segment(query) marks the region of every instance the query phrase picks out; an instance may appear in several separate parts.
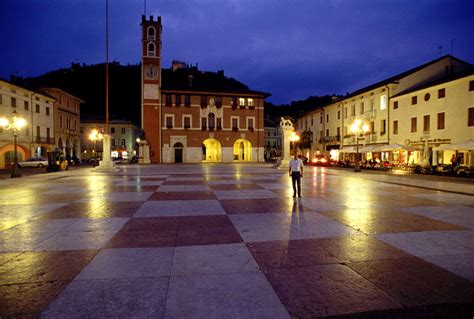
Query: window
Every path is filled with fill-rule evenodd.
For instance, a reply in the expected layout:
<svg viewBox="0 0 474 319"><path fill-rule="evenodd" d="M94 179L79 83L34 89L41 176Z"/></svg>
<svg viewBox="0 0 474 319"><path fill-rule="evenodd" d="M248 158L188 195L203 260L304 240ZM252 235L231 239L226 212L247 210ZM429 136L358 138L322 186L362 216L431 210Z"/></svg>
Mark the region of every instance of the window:
<svg viewBox="0 0 474 319"><path fill-rule="evenodd" d="M398 109L398 101L394 101L393 105L393 109Z"/></svg>
<svg viewBox="0 0 474 319"><path fill-rule="evenodd" d="M373 133L375 132L375 122L370 122L370 132Z"/></svg>
<svg viewBox="0 0 474 319"><path fill-rule="evenodd" d="M417 119L416 117L412 117L411 120L411 131L412 133L417 132Z"/></svg>
<svg viewBox="0 0 474 319"><path fill-rule="evenodd" d="M165 105L167 106L171 106L172 104L172 98L171 94L166 94L165 97Z"/></svg>
<svg viewBox="0 0 474 319"><path fill-rule="evenodd" d="M59 117L59 128L62 128L63 126L63 118L61 114Z"/></svg>
<svg viewBox="0 0 474 319"><path fill-rule="evenodd" d="M127 128L123 127L121 129L121 134L125 134L126 133L126 129Z"/></svg>
<svg viewBox="0 0 474 319"><path fill-rule="evenodd" d="M329 129L326 129L326 137L329 137Z"/></svg>
<svg viewBox="0 0 474 319"><path fill-rule="evenodd" d="M254 119L252 118L248 118L247 122L248 120L247 125L248 129L253 130L254 128Z"/></svg>
<svg viewBox="0 0 474 319"><path fill-rule="evenodd" d="M215 127L215 117L214 113L209 113L208 116L208 125L210 130L213 130Z"/></svg>
<svg viewBox="0 0 474 319"><path fill-rule="evenodd" d="M17 102L16 98L12 97L11 98L11 107L12 107L16 108L17 104Z"/></svg>
<svg viewBox="0 0 474 319"><path fill-rule="evenodd" d="M48 140L48 144L49 143L50 133L50 128L48 128L50 127L46 128L46 136Z"/></svg>
<svg viewBox="0 0 474 319"><path fill-rule="evenodd" d="M184 100L185 98L185 106L191 106L191 99L190 95L185 95Z"/></svg>
<svg viewBox="0 0 474 319"><path fill-rule="evenodd" d="M323 123L323 116L321 114L320 119L320 123Z"/></svg>
<svg viewBox="0 0 474 319"><path fill-rule="evenodd" d="M427 101L429 101L430 97L430 93L426 93L424 96L424 100Z"/></svg>
<svg viewBox="0 0 474 319"><path fill-rule="evenodd" d="M36 137L40 137L41 129L40 131L40 126L36 126Z"/></svg>
<svg viewBox="0 0 474 319"><path fill-rule="evenodd" d="M154 27L148 27L148 40L155 40L155 31Z"/></svg>
<svg viewBox="0 0 474 319"><path fill-rule="evenodd" d="M384 119L382 119L380 123L380 135L384 135L386 132L386 120Z"/></svg>
<svg viewBox="0 0 474 319"><path fill-rule="evenodd" d="M111 147L114 148L116 147L115 139L111 139Z"/></svg>
<svg viewBox="0 0 474 319"><path fill-rule="evenodd" d="M430 130L430 115L424 115L423 120L423 131L425 132L429 132Z"/></svg>
<svg viewBox="0 0 474 319"><path fill-rule="evenodd" d="M236 118L232 118L232 129L234 130L238 130L238 119Z"/></svg>
<svg viewBox="0 0 474 319"><path fill-rule="evenodd" d="M222 106L222 97L216 97L215 104L217 108L223 107Z"/></svg>
<svg viewBox="0 0 474 319"><path fill-rule="evenodd" d="M38 104L37 103L35 107L36 109L36 113L40 113L40 105Z"/></svg>
<svg viewBox="0 0 474 319"><path fill-rule="evenodd" d="M220 118L216 118L216 129L221 130L222 128L222 119Z"/></svg>
<svg viewBox="0 0 474 319"><path fill-rule="evenodd" d="M394 120L396 121L393 121L393 135L397 135L398 133L398 120Z"/></svg>
<svg viewBox="0 0 474 319"><path fill-rule="evenodd" d="M155 44L153 43L148 43L147 48L147 55L150 57L154 57L155 55Z"/></svg>
<svg viewBox="0 0 474 319"><path fill-rule="evenodd" d="M245 108L245 99L243 98L239 98L239 104L240 108Z"/></svg>
<svg viewBox="0 0 474 319"><path fill-rule="evenodd" d="M338 111L337 115L338 113L337 118L340 119L340 111Z"/></svg>
<svg viewBox="0 0 474 319"><path fill-rule="evenodd" d="M74 120L74 131L76 131L77 125L77 120Z"/></svg>
<svg viewBox="0 0 474 319"><path fill-rule="evenodd" d="M469 83L469 91L474 91L474 80L471 80ZM1 102L1 94L0 96L0 104Z"/></svg>
<svg viewBox="0 0 474 319"><path fill-rule="evenodd" d="M45 108L46 114L48 117L50 114L50 108L48 107Z"/></svg>
<svg viewBox="0 0 474 319"><path fill-rule="evenodd" d="M320 138L324 137L323 136L323 131L320 131Z"/></svg>
<svg viewBox="0 0 474 319"><path fill-rule="evenodd" d="M445 88L441 89L439 89L438 92L438 98L441 99L439 98L444 98L445 96Z"/></svg>
<svg viewBox="0 0 474 319"><path fill-rule="evenodd" d="M326 121L328 124L329 120L329 114L326 114Z"/></svg>
<svg viewBox="0 0 474 319"><path fill-rule="evenodd" d="M175 94L175 105L177 106L181 106L181 95L177 94L176 96Z"/></svg>
<svg viewBox="0 0 474 319"><path fill-rule="evenodd" d="M190 128L191 126L191 118L187 116L185 117L184 118L184 125L183 125L185 129Z"/></svg>
<svg viewBox="0 0 474 319"><path fill-rule="evenodd" d="M231 97L231 101L230 102L232 109L236 109L237 107L237 98L235 97Z"/></svg>
<svg viewBox="0 0 474 319"><path fill-rule="evenodd" d="M254 106L254 102L252 98L248 98L247 101L249 108L253 108Z"/></svg>
<svg viewBox="0 0 474 319"><path fill-rule="evenodd" d="M437 114L437 129L440 130L445 129L445 113L443 112Z"/></svg>
<svg viewBox="0 0 474 319"><path fill-rule="evenodd" d="M348 115L347 108L348 107L345 107L344 110L344 118L347 118L347 113Z"/></svg>
<svg viewBox="0 0 474 319"><path fill-rule="evenodd" d="M417 96L413 96L412 99L412 103L410 104L415 105L417 104Z"/></svg>
<svg viewBox="0 0 474 319"><path fill-rule="evenodd" d="M201 96L201 108L207 107L207 96Z"/></svg>
<svg viewBox="0 0 474 319"><path fill-rule="evenodd" d="M115 127L111 127L110 130L113 135L115 132Z"/></svg>
<svg viewBox="0 0 474 319"><path fill-rule="evenodd" d="M207 119L206 117L202 117L201 120L201 126L202 130L208 129L207 128Z"/></svg>
<svg viewBox="0 0 474 319"><path fill-rule="evenodd" d="M171 116L166 116L166 126L168 129L173 127L173 117Z"/></svg>
<svg viewBox="0 0 474 319"><path fill-rule="evenodd" d="M375 106L375 101L376 100L372 99L371 98L370 107L369 111L373 111Z"/></svg>
<svg viewBox="0 0 474 319"><path fill-rule="evenodd" d="M387 95L382 95L380 98L380 110L385 110L387 106Z"/></svg>
<svg viewBox="0 0 474 319"><path fill-rule="evenodd" d="M125 148L126 146L126 140L125 139L121 139L120 142L120 146L121 148Z"/></svg>
<svg viewBox="0 0 474 319"><path fill-rule="evenodd" d="M340 131L340 127L337 127L337 137L339 141Z"/></svg>
<svg viewBox="0 0 474 319"><path fill-rule="evenodd" d="M364 102L361 102L360 105L360 114L363 114L364 112Z"/></svg>
<svg viewBox="0 0 474 319"><path fill-rule="evenodd" d="M472 107L468 109L468 125L469 127L474 126L474 107Z"/></svg>
<svg viewBox="0 0 474 319"><path fill-rule="evenodd" d="M352 105L351 108L351 116L355 116L356 115L355 106L356 105Z"/></svg>

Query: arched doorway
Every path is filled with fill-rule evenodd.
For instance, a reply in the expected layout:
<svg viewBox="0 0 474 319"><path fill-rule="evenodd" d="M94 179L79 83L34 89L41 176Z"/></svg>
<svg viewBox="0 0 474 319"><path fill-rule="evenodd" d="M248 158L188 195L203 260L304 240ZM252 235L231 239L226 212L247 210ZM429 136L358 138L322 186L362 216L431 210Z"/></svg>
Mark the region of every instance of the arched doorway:
<svg viewBox="0 0 474 319"><path fill-rule="evenodd" d="M250 142L248 140L244 139L239 139L235 141L233 149L234 160L237 161L251 161L252 159L252 146Z"/></svg>
<svg viewBox="0 0 474 319"><path fill-rule="evenodd" d="M184 147L182 143L178 142L176 143L175 143L173 147L174 149L174 155L175 163L183 163L183 147Z"/></svg>
<svg viewBox="0 0 474 319"><path fill-rule="evenodd" d="M219 141L215 139L211 138L204 140L202 150L203 148L203 162L221 162L221 145Z"/></svg>

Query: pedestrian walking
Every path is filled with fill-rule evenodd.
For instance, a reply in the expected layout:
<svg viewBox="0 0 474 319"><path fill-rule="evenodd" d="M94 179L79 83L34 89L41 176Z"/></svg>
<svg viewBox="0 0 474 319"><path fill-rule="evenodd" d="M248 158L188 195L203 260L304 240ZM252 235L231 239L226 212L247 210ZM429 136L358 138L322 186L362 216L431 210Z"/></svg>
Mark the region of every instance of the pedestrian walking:
<svg viewBox="0 0 474 319"><path fill-rule="evenodd" d="M293 198L295 198L297 193L299 198L301 198L301 179L303 176L303 163L301 159L297 156L296 152L293 153L293 157L289 162L289 175L292 179L293 194Z"/></svg>

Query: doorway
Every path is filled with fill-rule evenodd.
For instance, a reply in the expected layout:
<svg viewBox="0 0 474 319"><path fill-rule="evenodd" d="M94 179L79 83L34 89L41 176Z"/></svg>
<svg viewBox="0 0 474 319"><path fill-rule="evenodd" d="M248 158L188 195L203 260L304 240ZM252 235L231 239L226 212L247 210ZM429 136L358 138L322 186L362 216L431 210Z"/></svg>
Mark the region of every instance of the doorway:
<svg viewBox="0 0 474 319"><path fill-rule="evenodd" d="M175 163L183 163L183 147L184 147L182 143L178 142L174 144L174 155Z"/></svg>

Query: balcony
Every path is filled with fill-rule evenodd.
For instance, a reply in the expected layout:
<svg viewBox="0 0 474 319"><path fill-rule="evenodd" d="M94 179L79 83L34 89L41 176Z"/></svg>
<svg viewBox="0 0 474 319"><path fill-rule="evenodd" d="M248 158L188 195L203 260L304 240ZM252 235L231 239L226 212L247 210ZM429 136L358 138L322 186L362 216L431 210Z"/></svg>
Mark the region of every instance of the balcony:
<svg viewBox="0 0 474 319"><path fill-rule="evenodd" d="M49 137L37 137L39 136L35 137L35 141L36 143L47 144L54 144L54 142L53 138Z"/></svg>

